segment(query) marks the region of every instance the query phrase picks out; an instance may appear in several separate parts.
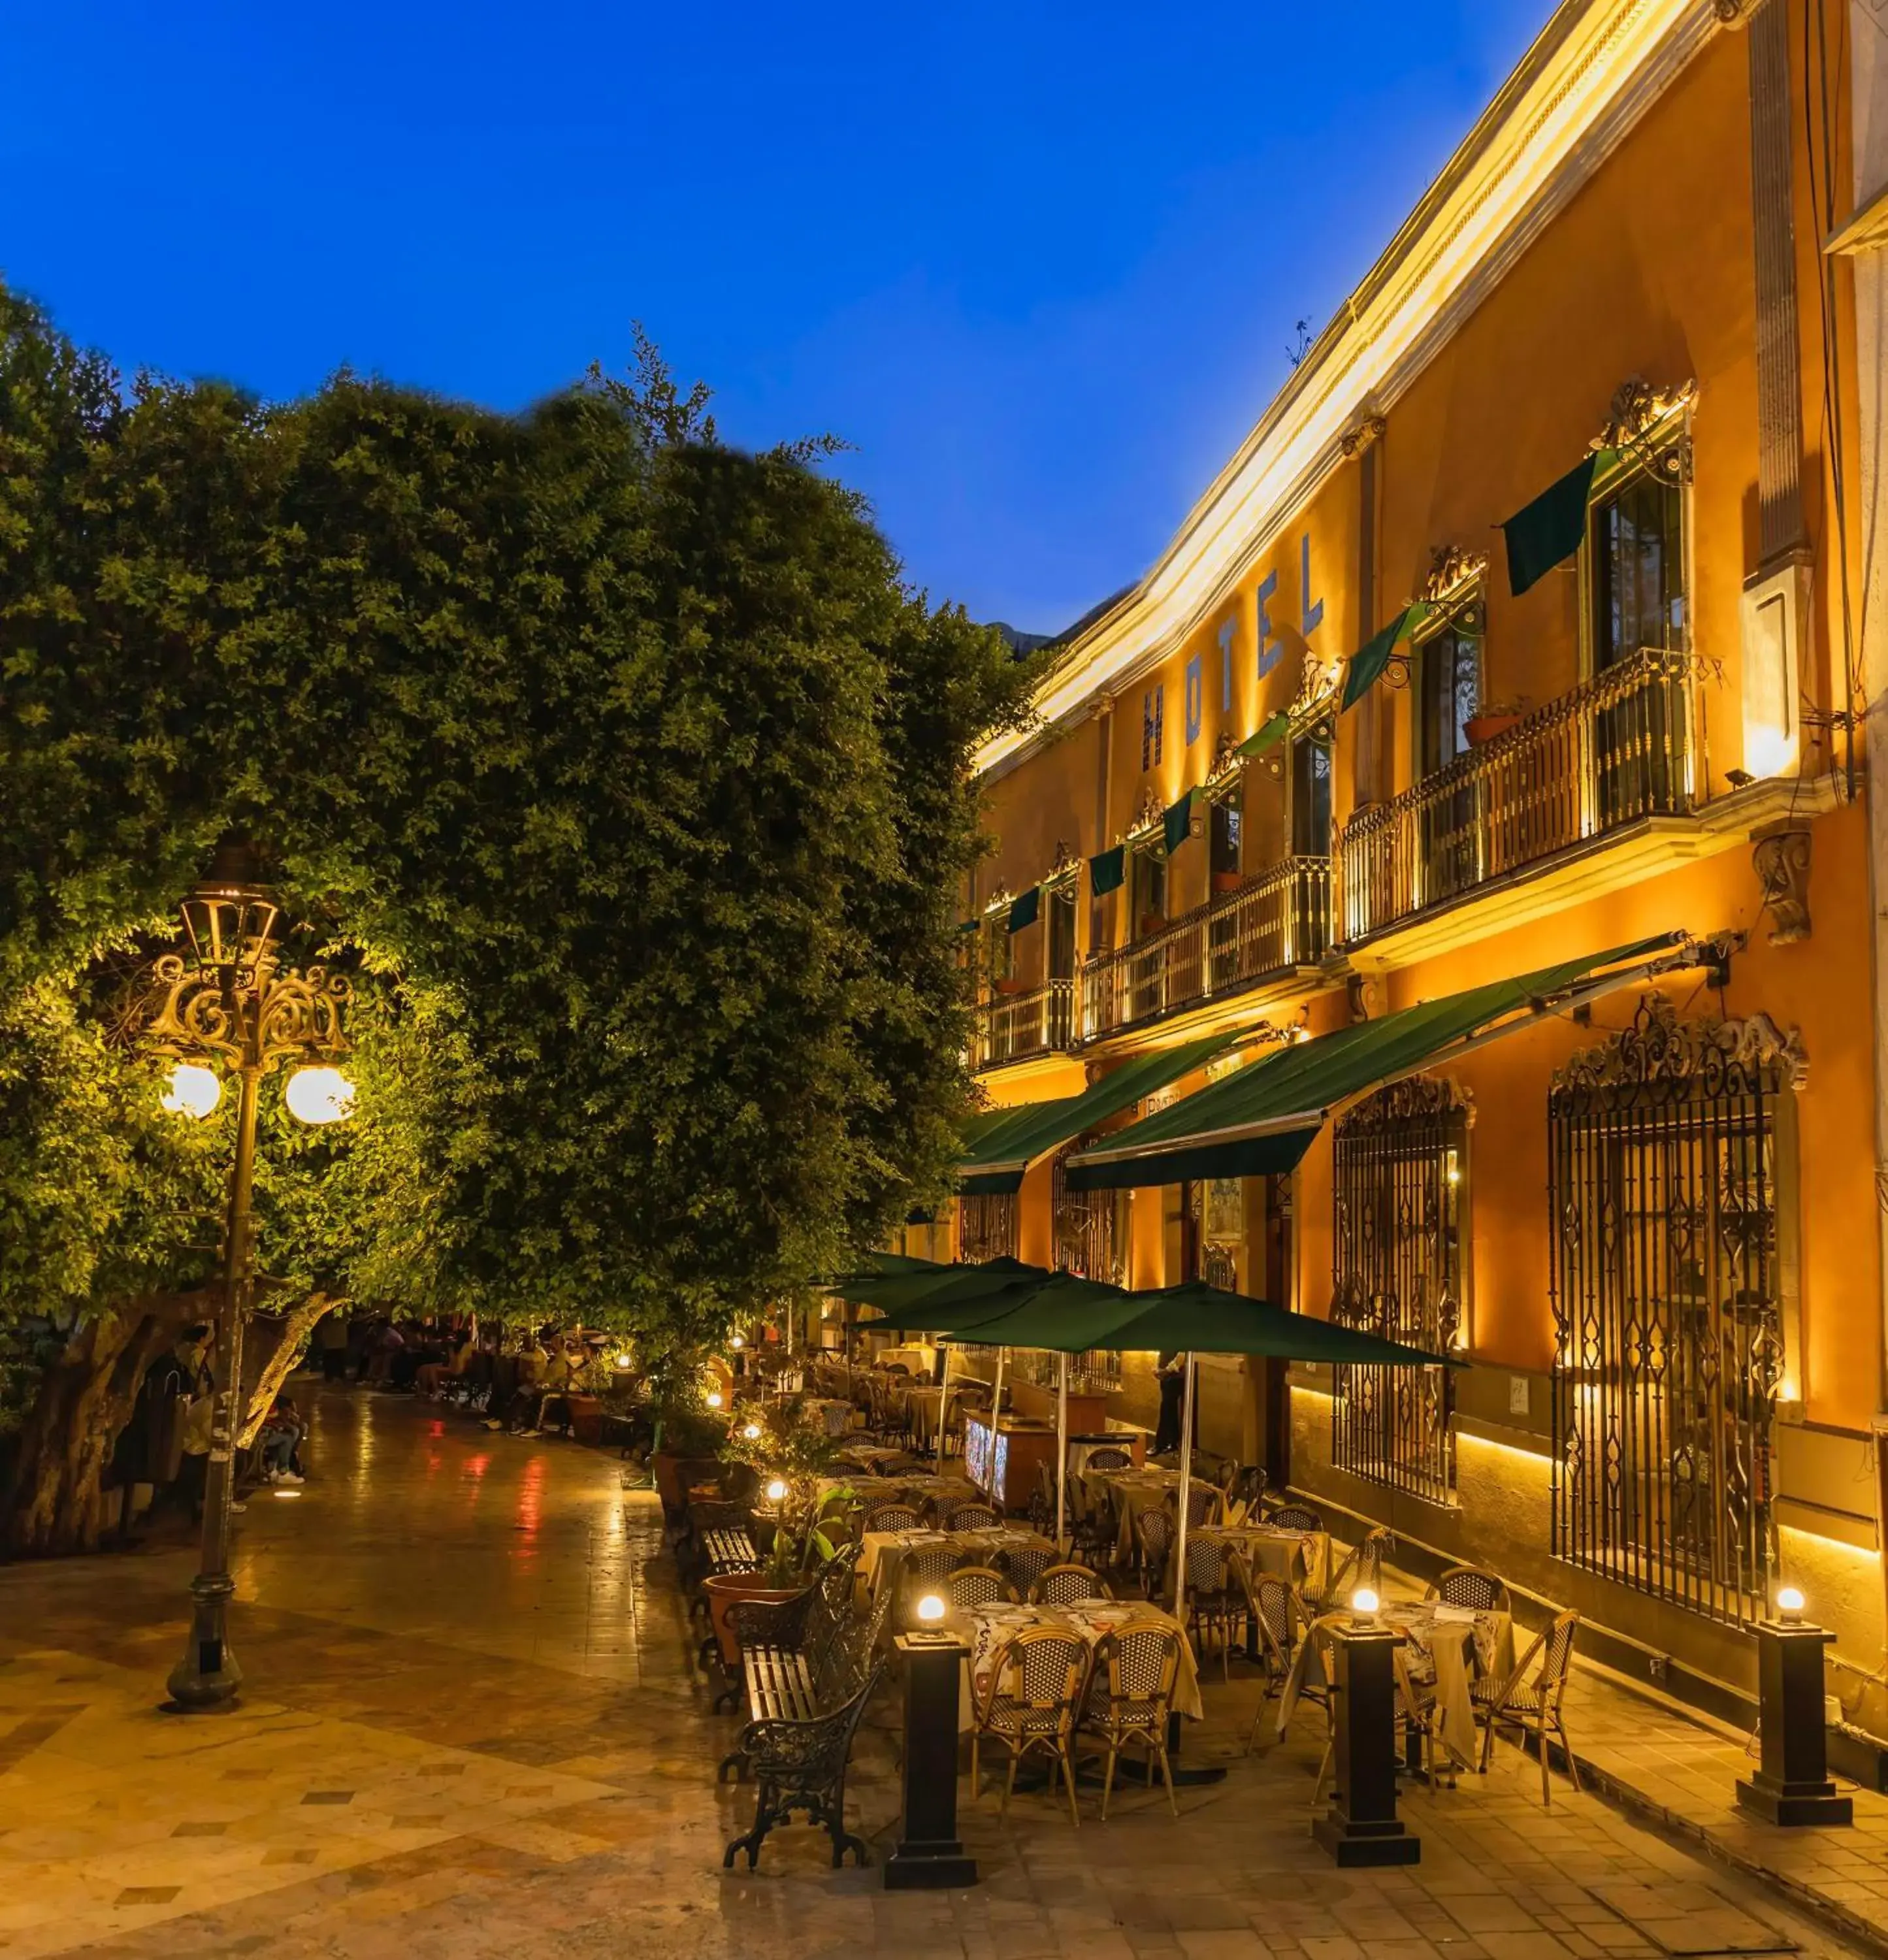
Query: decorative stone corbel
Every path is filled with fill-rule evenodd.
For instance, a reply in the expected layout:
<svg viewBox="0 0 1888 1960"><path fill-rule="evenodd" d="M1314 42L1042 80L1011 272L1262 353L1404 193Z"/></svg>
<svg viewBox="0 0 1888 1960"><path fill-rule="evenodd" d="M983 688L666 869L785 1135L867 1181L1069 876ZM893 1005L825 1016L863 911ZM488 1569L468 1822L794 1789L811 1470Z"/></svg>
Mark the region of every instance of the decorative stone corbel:
<svg viewBox="0 0 1888 1960"><path fill-rule="evenodd" d="M1762 892L1763 905L1772 919L1768 942L1774 947L1807 940L1812 931L1808 894L1812 857L1810 838L1807 829L1782 826L1759 836L1753 846L1753 861Z"/></svg>
<svg viewBox="0 0 1888 1960"><path fill-rule="evenodd" d="M1346 460L1355 460L1375 442L1381 439L1387 431L1387 419L1381 414L1369 414L1344 433L1340 440L1340 451Z"/></svg>
<svg viewBox="0 0 1888 1960"><path fill-rule="evenodd" d="M1747 24L1759 0L1713 0L1715 14L1718 21L1726 27L1741 27Z"/></svg>
<svg viewBox="0 0 1888 1960"><path fill-rule="evenodd" d="M1384 1010L1384 983L1379 976L1355 973L1348 976L1347 986L1350 1015L1353 1022L1380 1019Z"/></svg>
<svg viewBox="0 0 1888 1960"><path fill-rule="evenodd" d="M1076 860L1066 840L1058 838L1054 858L1047 880L1052 881L1075 871L1076 868Z"/></svg>
<svg viewBox="0 0 1888 1960"><path fill-rule="evenodd" d="M1421 584L1417 597L1432 605L1445 603L1462 589L1485 575L1489 563L1488 555L1451 544L1432 547L1431 565Z"/></svg>
<svg viewBox="0 0 1888 1960"><path fill-rule="evenodd" d="M1688 379L1671 387L1656 387L1636 375L1622 383L1614 393L1601 433L1591 445L1594 450L1626 448L1638 441L1666 418L1694 406L1699 390L1696 379Z"/></svg>

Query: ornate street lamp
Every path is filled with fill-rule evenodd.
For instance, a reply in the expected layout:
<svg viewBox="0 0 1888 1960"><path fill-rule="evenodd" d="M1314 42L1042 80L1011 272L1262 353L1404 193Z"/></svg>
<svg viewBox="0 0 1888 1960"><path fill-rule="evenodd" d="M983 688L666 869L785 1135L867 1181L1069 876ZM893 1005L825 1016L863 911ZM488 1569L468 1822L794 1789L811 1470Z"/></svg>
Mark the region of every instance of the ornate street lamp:
<svg viewBox="0 0 1888 1960"><path fill-rule="evenodd" d="M352 990L347 978L315 965L304 973L278 967L275 939L279 914L251 846L230 840L218 847L209 873L184 899L181 912L188 952L163 954L150 969L155 1007L142 1030L146 1042L176 1061L163 1099L166 1109L202 1119L213 1113L221 1099L223 1073L234 1076L238 1094L236 1145L230 1179L224 1248L224 1287L216 1332L211 1435L205 1481L200 1571L192 1583L192 1618L186 1653L168 1679L173 1708L189 1713L219 1709L234 1701L242 1677L227 1638L226 1610L234 1586L228 1570L234 1446L241 1426L240 1375L243 1325L250 1307L253 1275L251 1211L259 1083L284 1061L299 1063L286 1097L291 1112L305 1122L330 1122L347 1115L353 1090L333 1064L347 1049L341 1014Z"/></svg>

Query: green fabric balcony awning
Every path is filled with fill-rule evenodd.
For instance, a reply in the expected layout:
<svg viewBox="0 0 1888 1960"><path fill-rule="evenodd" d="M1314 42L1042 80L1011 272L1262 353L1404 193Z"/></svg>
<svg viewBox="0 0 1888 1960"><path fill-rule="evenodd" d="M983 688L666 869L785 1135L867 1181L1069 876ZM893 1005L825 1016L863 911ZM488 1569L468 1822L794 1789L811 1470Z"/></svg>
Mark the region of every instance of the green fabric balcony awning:
<svg viewBox="0 0 1888 1960"><path fill-rule="evenodd" d="M1243 759L1251 759L1265 753L1283 741L1289 730L1290 716L1283 709L1271 714L1257 730L1235 749L1235 755Z"/></svg>
<svg viewBox="0 0 1888 1960"><path fill-rule="evenodd" d="M1012 935L1035 924L1040 915L1041 887L1038 884L1018 896L1012 902L1007 918L1007 931Z"/></svg>
<svg viewBox="0 0 1888 1960"><path fill-rule="evenodd" d="M958 1189L965 1195L1003 1194L1019 1190L1029 1164L1193 1071L1233 1044L1237 1037L1223 1032L1139 1056L1111 1072L1078 1095L1018 1106L1003 1112L981 1112L1003 1120L980 1125L967 1138L958 1167Z"/></svg>
<svg viewBox="0 0 1888 1960"><path fill-rule="evenodd" d="M1125 845L1118 845L1090 858L1089 865L1092 895L1098 899L1120 888L1125 880Z"/></svg>
<svg viewBox="0 0 1888 1960"><path fill-rule="evenodd" d="M1616 452L1602 450L1589 453L1573 468L1502 524L1511 593L1520 597L1553 568L1574 555L1584 539L1592 485L1597 473L1616 460Z"/></svg>
<svg viewBox="0 0 1888 1960"><path fill-rule="evenodd" d="M1048 1287L1019 1290L1016 1304L995 1315L962 1324L950 1336L961 1344L998 1345L1079 1354L1092 1349L1259 1355L1293 1360L1377 1365L1467 1367L1460 1357L1440 1355L1198 1282L1167 1288L1125 1293L1082 1282L1080 1291Z"/></svg>
<svg viewBox="0 0 1888 1960"><path fill-rule="evenodd" d="M1296 1167L1332 1109L1343 1101L1560 1010L1577 1001L1666 969L1702 963L1709 955L1686 934L1671 932L1410 1007L1289 1047L1070 1158L1065 1174L1071 1190L1135 1188L1194 1179L1287 1172Z"/></svg>
<svg viewBox="0 0 1888 1960"><path fill-rule="evenodd" d="M1185 842L1190 834L1192 807L1197 791L1190 788L1163 812L1163 842L1167 854L1170 857Z"/></svg>

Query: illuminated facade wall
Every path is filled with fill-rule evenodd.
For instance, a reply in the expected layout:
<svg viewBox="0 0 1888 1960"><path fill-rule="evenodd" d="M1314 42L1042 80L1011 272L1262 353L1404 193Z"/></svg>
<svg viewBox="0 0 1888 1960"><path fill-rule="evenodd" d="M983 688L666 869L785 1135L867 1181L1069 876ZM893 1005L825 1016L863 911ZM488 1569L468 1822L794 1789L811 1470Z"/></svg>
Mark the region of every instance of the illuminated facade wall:
<svg viewBox="0 0 1888 1960"><path fill-rule="evenodd" d="M1302 1024L1311 1033L1660 931L1744 934L1724 994L1664 982L1680 1016L1773 1023L1807 1058L1773 1176L1788 1271L1773 1430L1757 1472L1763 1524L1785 1570L1826 1605L1845 1656L1872 1667L1883 1636L1871 1421L1881 1402L1881 1293L1874 1217L1867 816L1843 721L1859 539L1839 538L1831 488L1854 462L1826 439L1825 359L1848 388L1854 364L1839 318L1826 337L1810 179L1829 161L1804 149L1802 0L1771 0L1727 27L1711 5L1607 0L1560 11L1504 96L1136 590L1065 648L1039 698L1054 739L1005 737L982 757L993 853L961 898L1008 969L985 990L993 1011L1063 978L1077 1003L1068 1031L979 1073L996 1103L1065 1096L1124 1056L1203 1032ZM1454 1398L1454 1497L1437 1504L1333 1466L1330 1381L1303 1372L1290 1394L1292 1476L1298 1487L1445 1551L1489 1559L1518 1581L1725 1678L1750 1675L1745 1635L1556 1554L1549 1492L1555 1449L1547 1102L1556 1073L1632 1020L1630 994L1481 1048L1448 1071L1469 1106L1460 1322L1470 1369ZM1338 1267L1329 1126L1289 1182L1189 1192L1198 1227L1183 1233L1178 1188L1137 1190L1122 1201L1124 1276L1139 1285L1180 1278L1183 1257L1241 1290L1324 1315ZM1498 529L1598 447L1604 447L1580 550L1515 597ZM1203 1441L1251 1461L1267 1445L1261 1374L1221 1363L1203 1398ZM1057 976L1044 927L1005 934L1007 901L1075 860L1074 961ZM1429 609L1359 702L1340 705L1349 659L1415 601ZM1157 880L1139 881L1131 861L1183 791L1204 788L1238 822L1202 800ZM1020 1194L1022 1256L1050 1261L1058 1242L1046 1162ZM1292 858L1317 859L1330 907L1321 943L1299 897L1257 902ZM1088 861L1124 840L1130 865L1120 889L1095 896ZM1150 1356L1127 1357L1123 1411L1151 1420ZM1779 122L1753 111L1781 61L1791 111ZM1230 754L1283 714L1285 738L1244 761Z"/></svg>

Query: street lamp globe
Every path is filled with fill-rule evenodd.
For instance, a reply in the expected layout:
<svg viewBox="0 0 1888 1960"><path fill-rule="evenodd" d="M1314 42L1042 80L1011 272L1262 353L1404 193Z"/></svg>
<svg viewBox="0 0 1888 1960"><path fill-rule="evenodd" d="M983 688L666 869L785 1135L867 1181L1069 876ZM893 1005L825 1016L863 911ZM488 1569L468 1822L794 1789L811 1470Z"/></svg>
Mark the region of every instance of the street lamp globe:
<svg viewBox="0 0 1888 1960"><path fill-rule="evenodd" d="M338 1068L324 1065L300 1068L291 1074L285 1087L284 1099L291 1113L304 1124L320 1126L344 1120L351 1113L355 1095L354 1086Z"/></svg>
<svg viewBox="0 0 1888 1960"><path fill-rule="evenodd" d="M215 1070L204 1065L180 1061L174 1064L159 1099L165 1112L203 1120L212 1115L221 1102L221 1080Z"/></svg>

